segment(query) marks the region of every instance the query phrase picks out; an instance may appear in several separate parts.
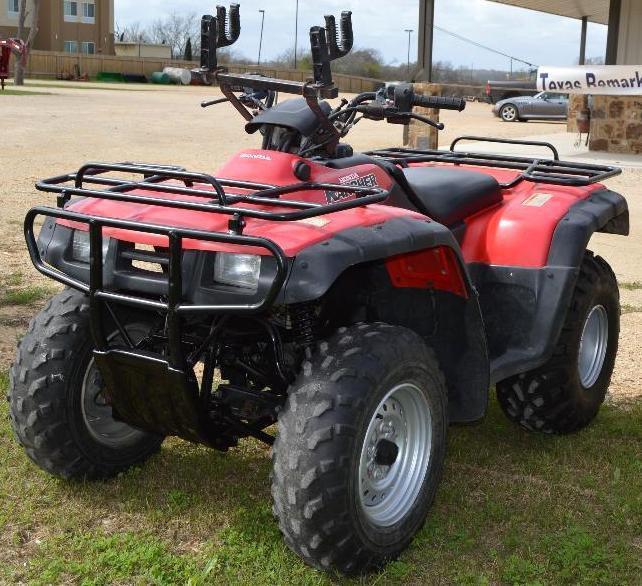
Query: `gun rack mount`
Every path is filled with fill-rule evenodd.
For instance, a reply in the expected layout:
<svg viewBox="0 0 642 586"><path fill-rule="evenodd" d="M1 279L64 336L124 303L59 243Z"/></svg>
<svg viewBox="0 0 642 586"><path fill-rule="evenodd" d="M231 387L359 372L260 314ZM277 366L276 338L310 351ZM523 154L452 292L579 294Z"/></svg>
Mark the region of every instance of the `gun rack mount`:
<svg viewBox="0 0 642 586"><path fill-rule="evenodd" d="M342 12L339 32L337 28L335 17L331 15L325 15L325 27L311 27L310 37L313 66L313 79L307 82L300 82L263 77L251 74L230 74L218 64L217 49L230 46L238 40L241 30L239 4L231 4L229 14L225 7L218 6L216 16L206 15L202 17L201 30L201 73L219 83L227 97L226 87L247 86L257 89L269 89L280 92L298 95L311 99L333 99L338 97L338 89L332 81L331 62L348 54L353 46L352 12L347 11Z"/></svg>

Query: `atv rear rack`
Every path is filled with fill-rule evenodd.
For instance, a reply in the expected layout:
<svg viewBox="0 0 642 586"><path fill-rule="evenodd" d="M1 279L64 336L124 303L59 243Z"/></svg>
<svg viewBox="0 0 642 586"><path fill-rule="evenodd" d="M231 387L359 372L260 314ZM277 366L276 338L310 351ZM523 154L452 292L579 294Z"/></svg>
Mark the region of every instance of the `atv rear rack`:
<svg viewBox="0 0 642 586"><path fill-rule="evenodd" d="M549 143L503 139L495 139L484 137L463 136L454 140L449 150L426 150L406 148L391 148L377 150L365 153L370 156L377 157L402 167L407 167L411 164L432 162L516 170L522 172L509 182L501 185L504 188L511 188L523 181L539 183L579 187L598 183L622 173L621 168L584 163L560 161L558 153L554 146ZM519 157L503 155L456 151L455 146L463 140L543 147L553 151L553 159Z"/></svg>

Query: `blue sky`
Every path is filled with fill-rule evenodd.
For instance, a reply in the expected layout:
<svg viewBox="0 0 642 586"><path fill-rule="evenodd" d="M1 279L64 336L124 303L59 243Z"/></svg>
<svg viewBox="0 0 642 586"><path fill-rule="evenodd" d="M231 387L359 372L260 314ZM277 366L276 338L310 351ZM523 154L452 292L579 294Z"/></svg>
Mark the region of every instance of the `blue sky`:
<svg viewBox="0 0 642 586"><path fill-rule="evenodd" d="M571 65L577 62L579 51L580 24L577 20L543 14L481 0L436 0L436 25L539 65ZM403 29L417 29L419 0L300 0L299 48L308 46L308 31L311 26L323 24L323 14L332 13L338 16L342 10L352 10L355 32L355 46L379 48L389 62L405 62L407 51L407 35ZM264 58L275 57L294 45L295 0L235 0L241 4L242 34L234 48L251 59L257 55L260 26L259 9L266 9L265 32L263 51ZM216 0L115 0L117 24L122 25L137 21L145 23L173 12L215 13ZM469 45L437 31L435 35L435 60L447 61L467 67L509 69L509 60ZM605 26L591 24L589 28L587 52L588 57L604 56L607 30ZM416 54L417 33L412 36L412 52Z"/></svg>

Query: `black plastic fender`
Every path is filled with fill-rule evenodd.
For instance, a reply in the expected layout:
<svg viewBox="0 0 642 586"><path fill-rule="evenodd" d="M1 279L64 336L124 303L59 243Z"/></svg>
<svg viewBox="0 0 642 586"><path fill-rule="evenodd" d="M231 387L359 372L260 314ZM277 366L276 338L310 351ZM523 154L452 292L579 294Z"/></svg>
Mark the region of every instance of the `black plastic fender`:
<svg viewBox="0 0 642 586"><path fill-rule="evenodd" d="M289 277L280 300L286 304L305 302L320 299L331 287L342 273L351 267L372 261L389 258L396 255L441 246L447 246L455 251L463 268L460 248L452 234L446 227L430 220L413 217L393 218L384 223L366 227L353 228L342 232L330 239L312 246L299 253L293 262ZM469 287L471 283L466 276Z"/></svg>
<svg viewBox="0 0 642 586"><path fill-rule="evenodd" d="M562 266L579 268L591 237L596 232L601 232L629 236L630 227L628 205L624 197L618 193L604 189L592 193L590 197L577 203L571 207L566 215L559 223L554 233L548 258L548 266Z"/></svg>
<svg viewBox="0 0 642 586"><path fill-rule="evenodd" d="M412 217L402 217L389 220L383 224L346 230L333 238L304 250L295 258L280 303L292 304L316 300L327 296L336 307L353 304L360 297L367 297L367 318L408 327L419 333L436 352L445 375L449 393L449 413L451 422L466 423L476 421L485 415L488 401L489 381L489 362L485 332L476 290L473 286L462 258L460 248L451 231L444 226L430 220ZM421 289L397 289L391 283L383 263L386 259L400 254L433 248L440 246L448 247L455 252L466 284L468 295L466 299L451 293Z"/></svg>

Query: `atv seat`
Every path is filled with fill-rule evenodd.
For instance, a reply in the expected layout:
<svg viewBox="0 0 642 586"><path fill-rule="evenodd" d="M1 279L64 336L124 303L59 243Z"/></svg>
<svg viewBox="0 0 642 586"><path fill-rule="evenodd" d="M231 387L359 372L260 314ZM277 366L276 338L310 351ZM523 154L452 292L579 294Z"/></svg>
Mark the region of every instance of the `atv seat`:
<svg viewBox="0 0 642 586"><path fill-rule="evenodd" d="M415 195L413 202L420 212L424 213L436 221L447 226L453 226L461 222L469 216L502 201L502 196L499 184L495 178L480 172L458 169L439 167L409 167L402 170L407 186Z"/></svg>

